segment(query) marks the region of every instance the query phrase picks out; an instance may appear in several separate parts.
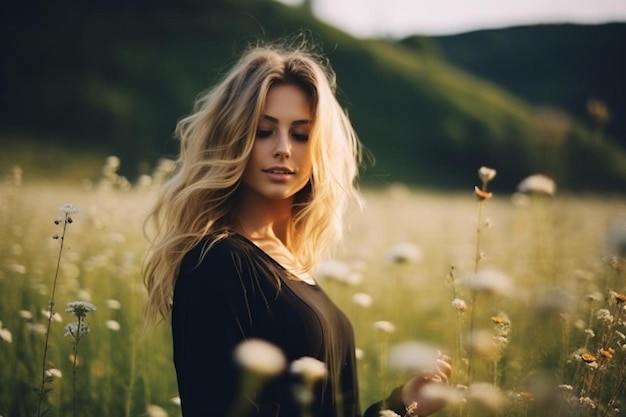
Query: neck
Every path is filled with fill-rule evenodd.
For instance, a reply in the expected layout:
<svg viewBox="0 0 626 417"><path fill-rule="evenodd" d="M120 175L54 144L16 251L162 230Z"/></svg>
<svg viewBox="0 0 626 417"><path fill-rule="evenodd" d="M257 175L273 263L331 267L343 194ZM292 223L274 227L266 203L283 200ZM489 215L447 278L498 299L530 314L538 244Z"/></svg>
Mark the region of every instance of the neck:
<svg viewBox="0 0 626 417"><path fill-rule="evenodd" d="M280 200L269 200L244 193L241 198L236 209L236 214L237 224L233 225L236 231L253 240L274 239L279 239L284 245L288 247L288 231L292 218L292 199Z"/></svg>

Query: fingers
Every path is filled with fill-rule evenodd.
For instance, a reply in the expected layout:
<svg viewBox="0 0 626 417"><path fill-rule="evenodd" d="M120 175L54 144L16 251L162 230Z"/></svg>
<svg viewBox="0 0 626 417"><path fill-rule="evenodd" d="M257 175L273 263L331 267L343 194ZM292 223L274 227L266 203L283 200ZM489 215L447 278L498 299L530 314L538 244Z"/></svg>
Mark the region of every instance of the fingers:
<svg viewBox="0 0 626 417"><path fill-rule="evenodd" d="M447 355L443 353L443 352L439 350L438 352L438 356L440 360L441 359L447 362L451 362L451 358Z"/></svg>
<svg viewBox="0 0 626 417"><path fill-rule="evenodd" d="M437 370L440 372L444 373L446 377L446 380L451 376L452 372L451 358L447 355L446 355L441 352L439 352L439 357L437 360Z"/></svg>
<svg viewBox="0 0 626 417"><path fill-rule="evenodd" d="M448 383L452 373L452 366L450 362L450 358L446 355L440 353L439 357L436 362L436 368L431 372L424 373L420 376L423 383L437 382L440 383Z"/></svg>
<svg viewBox="0 0 626 417"><path fill-rule="evenodd" d="M414 383L418 385L422 385L430 383L441 383L448 384L452 374L452 366L450 357L440 352L439 351L439 356L432 370L427 372L423 372L420 374L415 376Z"/></svg>

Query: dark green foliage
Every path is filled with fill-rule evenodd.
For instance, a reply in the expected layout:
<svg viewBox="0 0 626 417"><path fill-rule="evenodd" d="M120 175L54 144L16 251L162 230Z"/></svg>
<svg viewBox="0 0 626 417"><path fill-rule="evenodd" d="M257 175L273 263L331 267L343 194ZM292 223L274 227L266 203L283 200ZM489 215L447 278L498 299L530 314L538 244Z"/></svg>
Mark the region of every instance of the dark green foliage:
<svg viewBox="0 0 626 417"><path fill-rule="evenodd" d="M490 32L485 45L511 52L499 59L485 60L487 48L481 43L453 43L453 38L414 37L401 42L356 39L315 19L305 7L290 7L268 0L151 2L136 0L129 2L64 2L17 5L2 15L0 29L3 59L0 65L0 146L16 149L16 137L49 142L81 152L91 150L99 155L116 154L122 159L121 173L131 178L148 171L158 158L175 156L178 146L172 135L177 120L191 111L196 95L217 80L242 48L258 39L274 39L306 30L330 59L338 75L339 98L353 120L360 137L376 158L376 163L364 172L363 182L375 186L400 181L423 186L473 188L476 169L485 164L499 170L494 187L511 191L523 177L540 171L553 176L563 189L613 189L626 186L626 154L622 147L611 145L612 137L595 144L590 122L581 117L573 118L571 128L556 146L547 145L536 125L534 108L497 85L535 103L550 83L533 83L530 77L536 61L549 68L549 80L560 79L547 94L558 95L575 81L569 96L557 104L567 110L583 105L581 97L595 94L608 101L593 87L603 72L586 73L578 71L580 64L589 69L602 60L589 52L589 59L575 62L552 60L550 48L531 55L507 37L508 30ZM482 52L481 59L491 64L493 71L483 74L468 50ZM529 28L522 39L543 39ZM517 72L501 75L518 61ZM456 68L441 57L446 57L471 73ZM617 86L619 79L611 78L606 83ZM584 161L589 171L581 171L579 162Z"/></svg>
<svg viewBox="0 0 626 417"><path fill-rule="evenodd" d="M561 107L580 119L590 122L586 105L588 98L604 100L610 108L613 117L606 127L606 133L622 144L626 146L626 125L622 116L626 111L626 98L623 93L626 86L626 50L623 46L626 41L626 25L622 23L600 25L577 25L571 24L526 26L495 30L484 30L436 38L440 54L454 64L481 77L488 79L534 104ZM417 41L414 37L402 40L403 44L412 45Z"/></svg>

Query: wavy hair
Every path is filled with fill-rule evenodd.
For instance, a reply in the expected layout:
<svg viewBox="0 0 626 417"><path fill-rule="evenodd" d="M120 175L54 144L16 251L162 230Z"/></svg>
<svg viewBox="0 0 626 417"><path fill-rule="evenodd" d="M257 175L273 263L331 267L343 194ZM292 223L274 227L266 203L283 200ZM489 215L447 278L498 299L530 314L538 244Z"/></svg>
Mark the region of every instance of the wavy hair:
<svg viewBox="0 0 626 417"><path fill-rule="evenodd" d="M210 235L209 245L219 239L220 233L232 226L239 185L255 140L257 126L269 88L277 84L293 84L303 89L309 98L313 116L309 140L312 164L312 177L307 186L295 197L292 224L288 232L291 249L306 271L312 269L317 262L328 256L343 235L343 217L351 201L361 204L356 182L361 161L361 145L347 116L336 99L336 77L327 60L302 41L298 44L257 44L249 47L219 83L198 97L192 113L178 122L175 133L181 144L175 174L165 183L143 227L150 244L143 268L144 283L148 292L146 312L147 323L154 324L170 317L173 291L180 264L186 252Z"/></svg>

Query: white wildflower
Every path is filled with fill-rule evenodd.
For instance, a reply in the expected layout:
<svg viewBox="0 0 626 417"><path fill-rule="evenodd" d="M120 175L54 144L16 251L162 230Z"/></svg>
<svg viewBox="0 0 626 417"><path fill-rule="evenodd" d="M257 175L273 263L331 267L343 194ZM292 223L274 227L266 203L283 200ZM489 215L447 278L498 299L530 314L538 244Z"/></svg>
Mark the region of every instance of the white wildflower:
<svg viewBox="0 0 626 417"><path fill-rule="evenodd" d="M352 272L350 267L347 263L337 260L327 260L317 265L313 273L315 278L320 281L325 279L339 282L345 284L351 284L351 274Z"/></svg>
<svg viewBox="0 0 626 417"><path fill-rule="evenodd" d="M121 304L118 300L112 299L107 299L106 302L107 307L114 310L118 310L121 309Z"/></svg>
<svg viewBox="0 0 626 417"><path fill-rule="evenodd" d="M25 275L27 273L27 269L25 265L14 263L7 265L7 269L11 272L21 275Z"/></svg>
<svg viewBox="0 0 626 417"><path fill-rule="evenodd" d="M579 348L577 349L569 355L570 360L572 360L577 361L582 360L582 355L586 353L586 350L583 348Z"/></svg>
<svg viewBox="0 0 626 417"><path fill-rule="evenodd" d="M565 384L561 384L557 386L559 387L558 388L564 391L573 391L573 389L574 389L572 385Z"/></svg>
<svg viewBox="0 0 626 417"><path fill-rule="evenodd" d="M88 312L96 311L96 307L92 304L88 302L84 301L73 301L66 304L66 308L65 311L73 314L77 317L85 317Z"/></svg>
<svg viewBox="0 0 626 417"><path fill-rule="evenodd" d="M181 403L181 400L179 396L169 399L172 404L179 405L180 407Z"/></svg>
<svg viewBox="0 0 626 417"><path fill-rule="evenodd" d="M393 263L399 264L410 263L414 263L418 262L422 259L423 255L422 251L419 247L412 243L408 242L401 242L391 247L385 256L386 261Z"/></svg>
<svg viewBox="0 0 626 417"><path fill-rule="evenodd" d="M46 376L49 377L54 378L58 378L56 379L62 378L62 372L58 369L54 368L50 368L45 371Z"/></svg>
<svg viewBox="0 0 626 417"><path fill-rule="evenodd" d="M79 210L72 204L68 203L67 203L60 207L59 206L59 210L64 214L69 215L78 213Z"/></svg>
<svg viewBox="0 0 626 417"><path fill-rule="evenodd" d="M556 183L552 179L545 175L541 174L535 174L527 177L518 184L517 189L520 193L536 194L553 196L556 192Z"/></svg>
<svg viewBox="0 0 626 417"><path fill-rule="evenodd" d="M51 319L52 321L59 322L63 322L63 320L61 316L58 312L54 312L52 315L52 317L50 317L51 313L49 310L42 309L41 311L42 315L48 319Z"/></svg>
<svg viewBox="0 0 626 417"><path fill-rule="evenodd" d="M8 329L4 328L1 321L0 322L0 339L1 339L8 343L12 343L12 334Z"/></svg>
<svg viewBox="0 0 626 417"><path fill-rule="evenodd" d="M145 416L148 417L168 417L168 415L167 411L163 408L157 405L148 405L146 409L146 413Z"/></svg>
<svg viewBox="0 0 626 417"><path fill-rule="evenodd" d="M29 320L33 318L32 312L28 310L20 310L18 313L20 317L24 319Z"/></svg>
<svg viewBox="0 0 626 417"><path fill-rule="evenodd" d="M483 183L487 183L494 179L497 173L495 169L484 166L483 166L479 168L478 173L479 178L480 178Z"/></svg>
<svg viewBox="0 0 626 417"><path fill-rule="evenodd" d="M140 174L138 178L136 183L136 187L140 189L146 189L150 187L152 183L152 178L150 175L146 174Z"/></svg>
<svg viewBox="0 0 626 417"><path fill-rule="evenodd" d="M89 323L81 322L73 322L65 325L65 332L64 337L80 338L84 336L90 332L90 328Z"/></svg>
<svg viewBox="0 0 626 417"><path fill-rule="evenodd" d="M45 335L47 332L47 327L44 325L40 323L26 323L26 327L28 331L36 334Z"/></svg>
<svg viewBox="0 0 626 417"><path fill-rule="evenodd" d="M596 409L597 407L595 403L591 398L587 397L580 397L579 399L579 403L583 408L590 409Z"/></svg>
<svg viewBox="0 0 626 417"><path fill-rule="evenodd" d="M595 337L595 333L593 329L588 328L584 330L584 333L588 335L590 337Z"/></svg>
<svg viewBox="0 0 626 417"><path fill-rule="evenodd" d="M236 362L243 368L257 374L268 376L273 376L278 374L284 370L286 366L286 359L284 354L278 347L271 343L260 339L249 339L240 343L236 348L234 353Z"/></svg>
<svg viewBox="0 0 626 417"><path fill-rule="evenodd" d="M73 353L71 353L68 357L69 361L74 365L72 366L77 366L81 364L81 358Z"/></svg>
<svg viewBox="0 0 626 417"><path fill-rule="evenodd" d="M598 309L595 315L598 320L605 323L613 323L614 319L609 310L607 309Z"/></svg>
<svg viewBox="0 0 626 417"><path fill-rule="evenodd" d="M427 383L422 389L422 393L425 397L442 400L445 404L458 404L464 401L463 394L463 390L459 387L453 387L447 384L437 383Z"/></svg>
<svg viewBox="0 0 626 417"><path fill-rule="evenodd" d="M397 344L390 347L388 355L389 359L389 366L393 369L397 369L404 370L416 373L431 371L437 368L437 362L439 358L439 354L440 350L434 345L427 343L412 341Z"/></svg>
<svg viewBox="0 0 626 417"><path fill-rule="evenodd" d="M116 169L120 168L121 162L121 161L119 157L114 155L110 155L106 157L105 162L105 166L109 168Z"/></svg>
<svg viewBox="0 0 626 417"><path fill-rule="evenodd" d="M467 397L469 401L475 402L494 412L502 410L505 405L505 398L502 392L497 386L483 382L472 383L468 388Z"/></svg>
<svg viewBox="0 0 626 417"><path fill-rule="evenodd" d="M374 329L375 329L383 333L385 333L389 334L394 332L395 331L395 327L392 322L386 321L375 321L373 325Z"/></svg>
<svg viewBox="0 0 626 417"><path fill-rule="evenodd" d="M367 308L371 306L372 304L372 298L369 294L363 293L355 293L352 298L352 301L357 305L361 307Z"/></svg>
<svg viewBox="0 0 626 417"><path fill-rule="evenodd" d="M455 298L451 303L453 308L462 313L466 311L468 307L467 304L464 300L457 298Z"/></svg>
<svg viewBox="0 0 626 417"><path fill-rule="evenodd" d="M364 352L363 350L359 348L355 348L355 355L356 359L362 359L364 356Z"/></svg>
<svg viewBox="0 0 626 417"><path fill-rule="evenodd" d="M503 273L494 269L485 269L473 274L467 276L460 282L473 292L500 295L509 295L512 291L512 286L510 278Z"/></svg>
<svg viewBox="0 0 626 417"><path fill-rule="evenodd" d="M105 324L108 329L114 331L119 331L121 327L119 322L118 322L114 320L107 320Z"/></svg>
<svg viewBox="0 0 626 417"><path fill-rule="evenodd" d="M296 360L291 363L290 368L291 373L301 376L305 381L312 382L325 378L329 374L325 363L312 357L303 357Z"/></svg>
<svg viewBox="0 0 626 417"><path fill-rule="evenodd" d="M360 284L363 280L363 276L360 272L356 271L350 271L350 272L345 278L345 279L344 283L350 286L355 286Z"/></svg>

